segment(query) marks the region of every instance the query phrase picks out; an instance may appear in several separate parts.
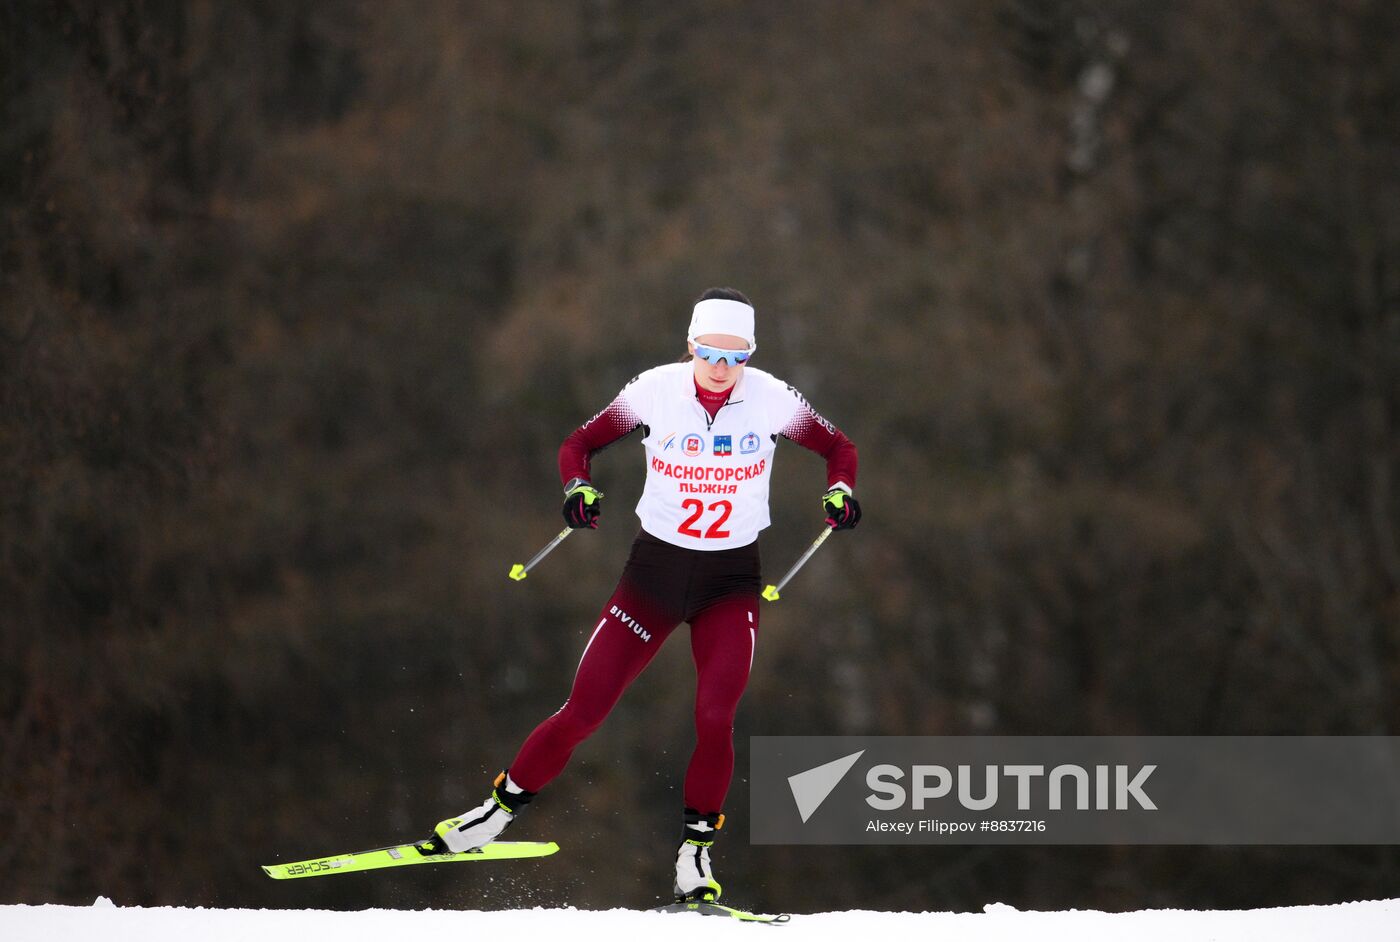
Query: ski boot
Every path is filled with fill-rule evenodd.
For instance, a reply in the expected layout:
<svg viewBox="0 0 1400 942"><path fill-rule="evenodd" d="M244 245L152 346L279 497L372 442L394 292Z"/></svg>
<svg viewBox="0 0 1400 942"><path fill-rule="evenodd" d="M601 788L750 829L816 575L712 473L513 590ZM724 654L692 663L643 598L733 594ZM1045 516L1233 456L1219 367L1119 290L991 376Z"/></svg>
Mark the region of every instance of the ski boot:
<svg viewBox="0 0 1400 942"><path fill-rule="evenodd" d="M690 808L685 808L683 839L677 851L674 892L677 903L696 902L714 902L720 898L721 887L712 874L709 852L714 842L714 834L723 827L724 816L718 813L704 814Z"/></svg>
<svg viewBox="0 0 1400 942"><path fill-rule="evenodd" d="M512 780L506 769L497 776L491 796L479 807L438 823L432 836L417 845L418 850L426 856L475 850L495 840L515 819L536 794L523 789Z"/></svg>

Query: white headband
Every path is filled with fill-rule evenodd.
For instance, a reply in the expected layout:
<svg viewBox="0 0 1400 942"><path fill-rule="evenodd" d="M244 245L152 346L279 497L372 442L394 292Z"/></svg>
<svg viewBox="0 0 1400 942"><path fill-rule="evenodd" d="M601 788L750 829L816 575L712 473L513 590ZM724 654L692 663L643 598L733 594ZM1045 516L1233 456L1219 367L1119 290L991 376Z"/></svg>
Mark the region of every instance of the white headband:
<svg viewBox="0 0 1400 942"><path fill-rule="evenodd" d="M687 336L688 341L694 342L697 337L712 334L720 334L740 337L745 340L750 351L756 350L753 307L742 302L715 298L700 301L695 305Z"/></svg>

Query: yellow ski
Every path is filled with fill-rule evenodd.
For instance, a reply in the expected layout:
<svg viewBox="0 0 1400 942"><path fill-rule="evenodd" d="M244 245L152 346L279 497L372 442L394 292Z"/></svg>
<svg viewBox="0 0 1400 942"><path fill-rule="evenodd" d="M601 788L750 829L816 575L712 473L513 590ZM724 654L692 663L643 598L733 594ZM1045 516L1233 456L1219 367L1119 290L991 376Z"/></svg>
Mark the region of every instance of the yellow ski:
<svg viewBox="0 0 1400 942"><path fill-rule="evenodd" d="M792 917L788 914L767 915L749 912L718 903L712 900L694 900L692 901L679 901L651 910L655 912L676 913L696 913L701 915L726 917L745 922L765 924L786 924Z"/></svg>
<svg viewBox="0 0 1400 942"><path fill-rule="evenodd" d="M560 849L555 842L494 842L475 850L461 853L427 853L417 844L409 843L353 853L330 856L295 862L266 865L262 867L267 876L273 879L291 879L323 876L420 864L433 864L541 857L555 854Z"/></svg>

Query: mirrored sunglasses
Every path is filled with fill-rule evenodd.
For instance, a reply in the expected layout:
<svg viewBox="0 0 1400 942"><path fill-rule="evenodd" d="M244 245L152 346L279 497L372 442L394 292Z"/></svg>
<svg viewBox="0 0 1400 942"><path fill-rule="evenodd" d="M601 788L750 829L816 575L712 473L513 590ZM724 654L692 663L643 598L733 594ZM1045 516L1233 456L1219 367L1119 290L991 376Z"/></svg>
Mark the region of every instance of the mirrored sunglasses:
<svg viewBox="0 0 1400 942"><path fill-rule="evenodd" d="M750 358L752 351L746 350L730 350L705 346L696 344L695 349L695 356L713 365L726 362L731 366L743 364Z"/></svg>

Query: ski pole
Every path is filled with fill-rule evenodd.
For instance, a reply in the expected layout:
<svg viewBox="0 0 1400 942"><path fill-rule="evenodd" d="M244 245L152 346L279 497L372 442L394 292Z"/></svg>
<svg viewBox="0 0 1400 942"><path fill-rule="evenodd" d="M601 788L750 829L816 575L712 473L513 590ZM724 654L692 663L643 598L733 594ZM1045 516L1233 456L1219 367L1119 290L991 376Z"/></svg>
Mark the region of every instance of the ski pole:
<svg viewBox="0 0 1400 942"><path fill-rule="evenodd" d="M533 567L552 551L566 538L573 532L572 528L566 527L525 564L515 563L511 569L508 576L517 582L526 578L529 570Z"/></svg>
<svg viewBox="0 0 1400 942"><path fill-rule="evenodd" d="M762 597L769 601L777 601L780 597L780 591L804 565L830 535L834 531L834 527L828 526L813 542L798 560L794 564L776 586L770 584L762 591Z"/></svg>

